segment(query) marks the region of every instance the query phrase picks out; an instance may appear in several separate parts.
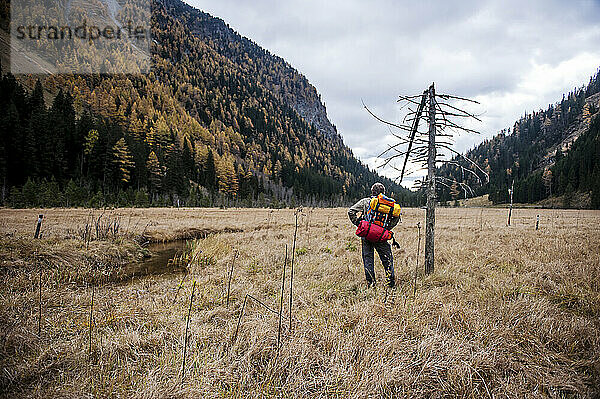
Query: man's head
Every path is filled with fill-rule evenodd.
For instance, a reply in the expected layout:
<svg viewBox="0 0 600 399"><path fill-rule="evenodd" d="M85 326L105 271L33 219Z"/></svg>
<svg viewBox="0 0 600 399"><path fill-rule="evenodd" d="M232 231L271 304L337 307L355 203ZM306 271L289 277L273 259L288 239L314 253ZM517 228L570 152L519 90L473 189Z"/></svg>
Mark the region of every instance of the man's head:
<svg viewBox="0 0 600 399"><path fill-rule="evenodd" d="M371 194L374 196L376 196L380 194L385 194L386 188L385 190L385 186L381 183L377 182L379 183L375 183L371 188Z"/></svg>

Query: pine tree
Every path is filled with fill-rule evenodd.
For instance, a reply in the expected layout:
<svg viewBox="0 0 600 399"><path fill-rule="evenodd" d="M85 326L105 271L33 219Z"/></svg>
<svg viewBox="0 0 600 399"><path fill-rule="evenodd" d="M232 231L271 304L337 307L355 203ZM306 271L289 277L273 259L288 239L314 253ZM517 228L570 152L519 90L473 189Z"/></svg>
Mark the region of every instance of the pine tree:
<svg viewBox="0 0 600 399"><path fill-rule="evenodd" d="M132 157L128 149L124 138L120 138L112 148L113 164L115 165L118 177L120 182L125 185L125 184L129 183L131 177L130 173L134 165L132 159Z"/></svg>
<svg viewBox="0 0 600 399"><path fill-rule="evenodd" d="M565 193L563 199L563 207L567 208L571 208L573 200L574 196L574 189L570 182L566 188Z"/></svg>
<svg viewBox="0 0 600 399"><path fill-rule="evenodd" d="M38 78L29 98L29 102L28 106L32 112L46 107L45 106L43 94L43 88L40 80Z"/></svg>
<svg viewBox="0 0 600 399"><path fill-rule="evenodd" d="M236 197L238 190L238 180L234 164L230 159L223 158L220 163L219 168L218 178L219 184L219 191L224 193Z"/></svg>
<svg viewBox="0 0 600 399"><path fill-rule="evenodd" d="M211 149L209 149L205 166L204 167L204 180L206 187L210 189L214 189L217 185L216 170L213 153Z"/></svg>
<svg viewBox="0 0 600 399"><path fill-rule="evenodd" d="M30 159L26 166L25 172L28 176L35 177L40 177L45 175L54 168L52 160L53 153L52 149L48 150L48 123L47 110L45 106L41 82L37 80L34 89L28 99L29 116L27 129L23 131L25 144L24 153L27 153Z"/></svg>
<svg viewBox="0 0 600 399"><path fill-rule="evenodd" d="M197 176L195 162L193 156L193 150L191 145L187 137L184 140L184 144L182 152L182 160L185 173L185 176L194 181L197 181Z"/></svg>
<svg viewBox="0 0 600 399"><path fill-rule="evenodd" d="M65 199L67 207L71 207L80 205L83 200L82 192L75 182L71 179L67 184L65 191Z"/></svg>
<svg viewBox="0 0 600 399"><path fill-rule="evenodd" d="M20 128L19 115L16 106L13 101L10 101L6 110L0 114L0 123L2 127L0 130L0 138L2 150L1 158L2 156L2 174L3 184L10 186L23 184L31 168L26 161L33 162L32 156L29 152L29 159L25 159L27 141L27 137L22 137L23 133Z"/></svg>
<svg viewBox="0 0 600 399"><path fill-rule="evenodd" d="M552 185L553 175L551 170L549 169L545 169L542 176L542 180L544 185L546 189L546 195L551 197L552 193Z"/></svg>
<svg viewBox="0 0 600 399"><path fill-rule="evenodd" d="M163 171L157 156L154 151L151 151L149 155L146 163L146 167L148 172L148 181L151 189L155 192L160 191Z"/></svg>
<svg viewBox="0 0 600 399"><path fill-rule="evenodd" d="M178 194L181 198L188 194L188 181L185 177L181 153L180 149L172 143L168 148L167 154L165 179L164 182L164 189L170 192Z"/></svg>
<svg viewBox="0 0 600 399"><path fill-rule="evenodd" d="M38 199L41 195L38 190L38 187L34 181L29 177L26 182L23 186L22 193L22 198L24 206L34 207L39 205Z"/></svg>

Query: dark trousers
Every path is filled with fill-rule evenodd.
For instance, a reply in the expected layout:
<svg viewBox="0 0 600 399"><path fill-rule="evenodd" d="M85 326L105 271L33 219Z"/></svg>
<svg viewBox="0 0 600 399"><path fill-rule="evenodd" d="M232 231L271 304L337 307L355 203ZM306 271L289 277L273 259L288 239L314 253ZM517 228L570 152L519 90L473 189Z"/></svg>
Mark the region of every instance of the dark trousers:
<svg viewBox="0 0 600 399"><path fill-rule="evenodd" d="M374 258L374 250L376 250L384 267L386 274L388 286L393 287L395 286L395 280L393 262L393 257L390 244L386 241L377 243L373 243L362 237L362 254L366 279L369 285L375 285Z"/></svg>

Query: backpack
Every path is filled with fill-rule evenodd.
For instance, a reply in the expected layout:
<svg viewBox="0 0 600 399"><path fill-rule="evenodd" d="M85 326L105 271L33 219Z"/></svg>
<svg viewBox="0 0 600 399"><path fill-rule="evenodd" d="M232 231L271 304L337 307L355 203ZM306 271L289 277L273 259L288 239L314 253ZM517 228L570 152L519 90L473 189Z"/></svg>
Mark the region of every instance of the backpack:
<svg viewBox="0 0 600 399"><path fill-rule="evenodd" d="M376 243L386 241L393 238L393 233L390 231L380 226L366 220L362 220L359 224L356 231L357 236L366 238L368 241Z"/></svg>
<svg viewBox="0 0 600 399"><path fill-rule="evenodd" d="M401 213L401 206L395 203L395 200L380 193L378 196L371 198L370 203L369 210L364 218L367 221L375 224L386 229L388 228L390 217L400 217Z"/></svg>
<svg viewBox="0 0 600 399"><path fill-rule="evenodd" d="M356 231L356 235L374 243L386 241L392 239L393 244L396 248L400 247L394 238L393 233L387 229L390 217L401 217L401 207L391 198L387 197L382 194L377 195L370 200L369 210L359 225Z"/></svg>

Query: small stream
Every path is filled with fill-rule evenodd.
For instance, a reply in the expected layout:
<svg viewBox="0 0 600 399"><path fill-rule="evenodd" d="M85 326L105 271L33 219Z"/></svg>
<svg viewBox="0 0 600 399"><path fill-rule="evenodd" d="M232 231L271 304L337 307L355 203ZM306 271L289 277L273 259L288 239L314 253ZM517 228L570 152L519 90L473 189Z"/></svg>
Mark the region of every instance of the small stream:
<svg viewBox="0 0 600 399"><path fill-rule="evenodd" d="M152 243L148 245L147 249L151 252L151 256L131 263L125 266L123 270L124 275L128 277L138 277L152 275L170 274L184 271L183 267L170 263L169 261L184 251L187 241L185 240L179 240L170 242Z"/></svg>

